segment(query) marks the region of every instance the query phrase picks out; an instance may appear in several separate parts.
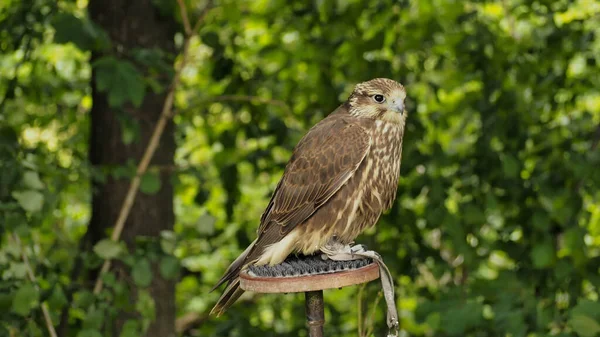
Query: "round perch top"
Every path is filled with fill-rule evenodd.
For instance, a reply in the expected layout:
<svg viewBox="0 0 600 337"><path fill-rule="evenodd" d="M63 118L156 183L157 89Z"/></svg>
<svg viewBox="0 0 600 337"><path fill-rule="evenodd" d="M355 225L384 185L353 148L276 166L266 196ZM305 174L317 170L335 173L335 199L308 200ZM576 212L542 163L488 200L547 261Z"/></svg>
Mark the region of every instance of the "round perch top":
<svg viewBox="0 0 600 337"><path fill-rule="evenodd" d="M251 266L240 273L240 285L243 290L261 293L282 293L303 292L337 288L369 282L379 277L379 267L370 259L362 259L343 261L324 260L318 255L312 256L296 256L290 257L282 263L277 265Z"/></svg>

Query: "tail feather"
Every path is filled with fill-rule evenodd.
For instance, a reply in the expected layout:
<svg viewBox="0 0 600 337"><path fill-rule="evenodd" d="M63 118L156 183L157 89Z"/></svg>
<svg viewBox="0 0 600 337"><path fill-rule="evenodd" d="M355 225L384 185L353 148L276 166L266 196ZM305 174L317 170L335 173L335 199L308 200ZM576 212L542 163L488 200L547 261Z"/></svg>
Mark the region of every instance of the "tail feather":
<svg viewBox="0 0 600 337"><path fill-rule="evenodd" d="M228 286L211 311L210 314L216 314L217 317L221 315L245 292L240 287L240 283L239 278L235 278Z"/></svg>
<svg viewBox="0 0 600 337"><path fill-rule="evenodd" d="M254 241L245 250L228 268L224 274L211 291L213 291L226 282L229 282L226 288L214 307L211 311L211 314L221 315L228 308L245 292L240 287L239 274L246 265L258 259L263 252L264 248L277 241L281 240L279 229L274 227L278 235L268 235L263 233Z"/></svg>
<svg viewBox="0 0 600 337"><path fill-rule="evenodd" d="M217 284L212 287L210 291L211 292L226 282L234 280L238 275L246 261L247 256L248 256L256 244L256 240L250 244L243 253L238 256L230 265L227 269L224 274L217 283Z"/></svg>
<svg viewBox="0 0 600 337"><path fill-rule="evenodd" d="M211 290L211 292L226 282L229 282L225 290L209 314L215 314L219 316L224 313L226 309L230 307L244 292L244 290L240 288L239 274L242 269L248 260L252 255L257 239L246 248L246 249L234 262L233 261L224 274L214 287Z"/></svg>

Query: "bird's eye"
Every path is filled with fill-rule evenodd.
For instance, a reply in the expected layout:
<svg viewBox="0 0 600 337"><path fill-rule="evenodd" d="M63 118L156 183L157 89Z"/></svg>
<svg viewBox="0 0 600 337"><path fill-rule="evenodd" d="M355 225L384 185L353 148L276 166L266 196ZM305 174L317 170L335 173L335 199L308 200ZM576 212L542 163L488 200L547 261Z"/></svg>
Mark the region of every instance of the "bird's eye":
<svg viewBox="0 0 600 337"><path fill-rule="evenodd" d="M377 94L373 96L373 99L378 103L383 103L385 101L385 97L383 95Z"/></svg>

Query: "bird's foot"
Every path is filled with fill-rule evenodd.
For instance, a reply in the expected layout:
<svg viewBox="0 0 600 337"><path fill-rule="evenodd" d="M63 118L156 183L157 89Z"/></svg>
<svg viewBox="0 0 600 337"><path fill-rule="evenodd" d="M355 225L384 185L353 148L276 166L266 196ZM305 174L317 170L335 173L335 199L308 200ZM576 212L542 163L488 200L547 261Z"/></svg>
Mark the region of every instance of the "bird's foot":
<svg viewBox="0 0 600 337"><path fill-rule="evenodd" d="M321 256L324 260L328 259L336 261L344 261L360 259L367 258L361 255L367 251L366 246L359 244L351 246L350 244L343 244L337 241L332 241L320 249L323 254Z"/></svg>

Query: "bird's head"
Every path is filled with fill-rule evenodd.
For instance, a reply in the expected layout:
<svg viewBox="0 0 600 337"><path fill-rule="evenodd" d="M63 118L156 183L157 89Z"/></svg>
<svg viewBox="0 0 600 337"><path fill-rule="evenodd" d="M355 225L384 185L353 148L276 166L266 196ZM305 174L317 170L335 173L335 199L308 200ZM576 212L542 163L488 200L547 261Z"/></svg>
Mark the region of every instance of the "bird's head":
<svg viewBox="0 0 600 337"><path fill-rule="evenodd" d="M359 117L364 117L382 120L394 123L404 124L406 116L404 100L405 102L406 92L403 86L399 83L393 80L384 78L377 78L356 85L348 100L349 109L348 112L352 115Z"/></svg>

